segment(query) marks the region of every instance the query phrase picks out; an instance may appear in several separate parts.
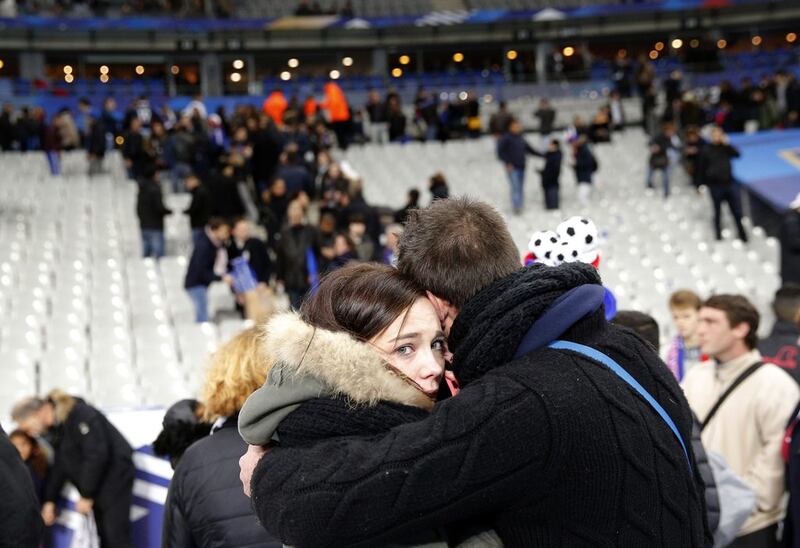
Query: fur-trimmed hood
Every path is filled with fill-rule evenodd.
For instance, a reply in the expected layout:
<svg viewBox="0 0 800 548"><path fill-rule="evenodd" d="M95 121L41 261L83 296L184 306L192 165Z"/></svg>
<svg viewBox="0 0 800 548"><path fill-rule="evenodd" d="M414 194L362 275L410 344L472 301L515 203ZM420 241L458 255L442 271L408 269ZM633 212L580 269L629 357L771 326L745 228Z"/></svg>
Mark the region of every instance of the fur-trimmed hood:
<svg viewBox="0 0 800 548"><path fill-rule="evenodd" d="M276 361L265 384L248 398L239 415L239 430L244 440L251 444L262 445L275 438L275 433L281 421L304 402L316 398L344 398L352 406L373 406L383 401L430 410L435 402L400 373L391 368L374 349L345 333L339 333L313 327L302 320L295 312L278 314L264 326L263 342Z"/></svg>
<svg viewBox="0 0 800 548"><path fill-rule="evenodd" d="M55 417L57 423L60 424L64 423L76 404L78 400L72 396L58 389L54 389L47 395L47 399L53 404Z"/></svg>
<svg viewBox="0 0 800 548"><path fill-rule="evenodd" d="M277 316L265 326L264 342L286 374L307 375L315 377L327 385L335 396L344 396L355 404L373 405L381 400L429 409L433 407L433 401L398 372L390 368L374 349L345 333L338 333L316 328L306 323L295 313L286 313Z"/></svg>

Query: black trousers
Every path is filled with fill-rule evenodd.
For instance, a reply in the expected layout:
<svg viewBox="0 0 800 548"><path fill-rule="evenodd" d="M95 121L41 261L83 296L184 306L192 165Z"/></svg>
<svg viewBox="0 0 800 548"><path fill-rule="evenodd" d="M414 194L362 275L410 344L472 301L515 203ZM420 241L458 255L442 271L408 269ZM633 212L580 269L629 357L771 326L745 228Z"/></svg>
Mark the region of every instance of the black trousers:
<svg viewBox="0 0 800 548"><path fill-rule="evenodd" d="M778 523L760 530L738 538L728 547L730 548L779 548L780 544L777 538Z"/></svg>
<svg viewBox="0 0 800 548"><path fill-rule="evenodd" d="M545 204L545 208L548 210L555 210L559 208L559 186L547 186L543 187Z"/></svg>
<svg viewBox="0 0 800 548"><path fill-rule="evenodd" d="M709 184L709 188L713 204L714 212L714 227L717 240L722 240L721 227L721 209L723 201L727 203L735 222L739 237L742 241L747 242L747 236L744 228L742 224L742 210L741 203L740 188L738 184L731 183L727 185Z"/></svg>
<svg viewBox="0 0 800 548"><path fill-rule="evenodd" d="M127 488L115 492L113 497L104 496L101 500L96 500L93 509L100 541L101 548L133 548L130 514L133 496L132 492L133 486L133 477L131 477Z"/></svg>

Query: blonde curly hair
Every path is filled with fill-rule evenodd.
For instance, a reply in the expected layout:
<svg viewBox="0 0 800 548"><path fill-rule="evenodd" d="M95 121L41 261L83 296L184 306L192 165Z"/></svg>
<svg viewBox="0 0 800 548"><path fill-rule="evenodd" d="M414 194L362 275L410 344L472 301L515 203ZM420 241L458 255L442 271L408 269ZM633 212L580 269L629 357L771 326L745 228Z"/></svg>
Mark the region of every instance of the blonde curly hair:
<svg viewBox="0 0 800 548"><path fill-rule="evenodd" d="M250 394L263 385L270 369L274 363L274 359L265 349L261 334L264 330L258 326L254 326L241 332L224 344L212 355L201 397L205 405L203 419L211 423L219 418L233 415L239 411Z"/></svg>

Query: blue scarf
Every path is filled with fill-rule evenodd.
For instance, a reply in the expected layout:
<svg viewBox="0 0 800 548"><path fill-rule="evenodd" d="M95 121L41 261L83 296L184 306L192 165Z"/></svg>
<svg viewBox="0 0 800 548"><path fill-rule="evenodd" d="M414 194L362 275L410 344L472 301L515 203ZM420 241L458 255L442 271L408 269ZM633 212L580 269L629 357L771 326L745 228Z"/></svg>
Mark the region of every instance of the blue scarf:
<svg viewBox="0 0 800 548"><path fill-rule="evenodd" d="M571 289L556 299L540 317L536 320L523 338L515 354L515 359L546 346L557 339L579 320L597 311L603 306L605 294L604 286L593 284L586 284Z"/></svg>

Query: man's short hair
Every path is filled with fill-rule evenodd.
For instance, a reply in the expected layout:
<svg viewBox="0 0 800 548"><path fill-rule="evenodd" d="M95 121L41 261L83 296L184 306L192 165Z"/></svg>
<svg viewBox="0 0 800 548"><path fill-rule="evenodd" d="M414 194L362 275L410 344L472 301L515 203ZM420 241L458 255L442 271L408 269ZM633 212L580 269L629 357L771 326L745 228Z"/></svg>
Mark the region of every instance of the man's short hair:
<svg viewBox="0 0 800 548"><path fill-rule="evenodd" d="M230 229L230 223L227 219L220 217L211 217L208 221L208 225L211 230L216 230L222 226L228 226Z"/></svg>
<svg viewBox="0 0 800 548"><path fill-rule="evenodd" d="M458 308L491 283L512 273L521 267L520 256L501 214L484 202L464 197L447 199L435 201L427 208L411 211L399 247L398 268L419 285Z"/></svg>
<svg viewBox="0 0 800 548"><path fill-rule="evenodd" d="M30 417L44 406L46 400L36 397L29 397L20 401L14 405L11 411L11 418L18 423Z"/></svg>
<svg viewBox="0 0 800 548"><path fill-rule="evenodd" d="M794 322L800 310L800 285L796 284L786 284L776 291L773 303L773 309L778 320L789 322Z"/></svg>
<svg viewBox="0 0 800 548"><path fill-rule="evenodd" d="M727 318L731 328L734 328L743 323L747 323L750 329L744 341L750 350L757 348L758 340L757 332L759 325L760 316L757 310L748 299L741 295L723 294L713 296L704 302L702 306L717 309L723 311Z"/></svg>
<svg viewBox="0 0 800 548"><path fill-rule="evenodd" d="M702 304L702 300L694 291L683 289L675 292L670 296L669 303L669 307L672 309L683 309L692 308L698 311Z"/></svg>
<svg viewBox="0 0 800 548"><path fill-rule="evenodd" d="M659 351L660 347L659 325L653 317L647 314L638 311L630 310L620 310L611 321L611 323L632 329L654 347L655 351Z"/></svg>

